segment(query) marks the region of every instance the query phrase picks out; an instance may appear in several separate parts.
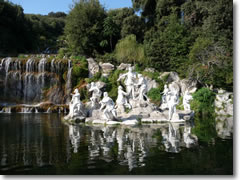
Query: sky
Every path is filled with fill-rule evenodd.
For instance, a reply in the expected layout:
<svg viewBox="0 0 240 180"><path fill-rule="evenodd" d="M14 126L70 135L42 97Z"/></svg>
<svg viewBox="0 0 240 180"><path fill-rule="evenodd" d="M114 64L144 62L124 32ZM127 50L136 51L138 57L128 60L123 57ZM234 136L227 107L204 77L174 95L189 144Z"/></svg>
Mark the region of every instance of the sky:
<svg viewBox="0 0 240 180"><path fill-rule="evenodd" d="M39 14L46 15L50 12L56 12L61 11L66 13L70 12L69 11L73 1L71 0L9 0L15 4L21 5L23 7L24 11L24 13L29 14ZM133 5L132 4L131 0L99 0L100 2L107 10L112 9L126 7L130 7Z"/></svg>

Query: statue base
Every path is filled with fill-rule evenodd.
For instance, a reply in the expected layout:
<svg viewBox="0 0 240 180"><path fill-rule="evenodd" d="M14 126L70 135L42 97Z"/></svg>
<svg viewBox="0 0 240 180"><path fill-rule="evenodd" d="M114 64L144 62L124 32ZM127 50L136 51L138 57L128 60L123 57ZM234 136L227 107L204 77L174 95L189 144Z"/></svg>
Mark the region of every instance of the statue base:
<svg viewBox="0 0 240 180"><path fill-rule="evenodd" d="M80 116L76 116L70 117L72 116L68 115L64 117L63 120L71 122L77 122L75 123L85 122L86 117Z"/></svg>

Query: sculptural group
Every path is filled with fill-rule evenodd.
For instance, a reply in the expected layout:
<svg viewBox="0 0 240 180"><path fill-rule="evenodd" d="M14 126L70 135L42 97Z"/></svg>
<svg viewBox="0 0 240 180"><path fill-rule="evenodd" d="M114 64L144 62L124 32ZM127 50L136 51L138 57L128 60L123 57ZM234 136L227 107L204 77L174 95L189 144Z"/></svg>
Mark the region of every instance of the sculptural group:
<svg viewBox="0 0 240 180"><path fill-rule="evenodd" d="M177 85L173 83L169 85L165 84L164 89L162 93L162 107L166 108L159 109L151 103L147 96L147 82L144 76L133 71L133 67L129 67L128 72L120 75L118 79L119 84L123 83L125 85L118 85L118 94L116 104L113 100L108 94L107 92L102 93L102 92L100 88L94 82L90 83L89 92L92 93L89 104L90 104L89 109L91 109L91 113L87 113L83 104L80 100L80 94L77 88L74 90L74 94L72 94L72 99L69 105L69 115L64 118L67 119L77 119L75 118L83 119L89 116L96 119L101 120L105 122L114 121L123 121L124 118L128 119L140 117L151 118L161 118L165 117L165 110L168 109L168 117L164 119L165 121L180 120L177 111L176 107L179 103L180 90ZM191 111L190 106L190 102L192 99L190 92L186 90L183 97L183 105L185 111ZM129 116L126 112L126 110L130 111ZM102 100L101 98L102 94L103 94ZM124 89L125 86L126 92Z"/></svg>

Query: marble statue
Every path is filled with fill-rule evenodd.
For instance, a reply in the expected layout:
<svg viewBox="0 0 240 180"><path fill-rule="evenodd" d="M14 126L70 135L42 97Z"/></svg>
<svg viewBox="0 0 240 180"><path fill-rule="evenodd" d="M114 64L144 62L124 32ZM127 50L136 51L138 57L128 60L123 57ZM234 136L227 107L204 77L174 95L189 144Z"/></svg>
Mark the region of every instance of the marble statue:
<svg viewBox="0 0 240 180"><path fill-rule="evenodd" d="M102 94L101 90L98 88L94 82L92 82L90 87L89 92L92 92L92 97L90 99L91 103L91 107L97 107L99 104L100 99Z"/></svg>
<svg viewBox="0 0 240 180"><path fill-rule="evenodd" d="M69 114L64 118L67 119L71 119L80 118L80 119L84 117L86 117L86 115L85 111L84 106L80 100L80 94L77 88L76 90L75 88L74 92L75 93L70 95L72 95L72 99L69 104Z"/></svg>
<svg viewBox="0 0 240 180"><path fill-rule="evenodd" d="M147 92L147 83L143 75L142 74L138 74L138 83L135 85L139 88L137 89L138 93L138 97L137 98L140 102L144 101L148 101L148 98L146 94Z"/></svg>
<svg viewBox="0 0 240 180"><path fill-rule="evenodd" d="M169 121L172 120L173 114L177 113L176 112L176 107L179 102L179 96L177 91L172 91L170 95L167 100L169 111L169 117L168 119Z"/></svg>
<svg viewBox="0 0 240 180"><path fill-rule="evenodd" d="M186 90L183 97L183 102L184 110L187 111L191 111L190 104L190 102L193 98L189 91L190 90Z"/></svg>
<svg viewBox="0 0 240 180"><path fill-rule="evenodd" d="M118 89L118 96L116 102L117 107L119 107L123 106L128 108L131 109L131 106L128 102L127 98L125 98L129 95L127 93L123 91L123 87L121 86L119 86Z"/></svg>
<svg viewBox="0 0 240 180"><path fill-rule="evenodd" d="M117 113L115 108L115 104L113 100L109 97L107 92L104 92L104 96L102 100L99 102L101 105L100 110L102 111L103 109L104 119L108 121L112 120L117 119Z"/></svg>
<svg viewBox="0 0 240 180"><path fill-rule="evenodd" d="M167 103L167 98L168 100L167 96L169 96L169 93L170 91L167 84L165 84L164 87L164 89L162 93L163 94L162 99L162 103Z"/></svg>
<svg viewBox="0 0 240 180"><path fill-rule="evenodd" d="M120 81L121 79L125 79L126 90L128 95L131 97L129 98L135 98L135 91L134 86L136 79L136 73L134 72L133 71L132 67L129 67L129 71L127 73L123 74L119 77L117 81Z"/></svg>

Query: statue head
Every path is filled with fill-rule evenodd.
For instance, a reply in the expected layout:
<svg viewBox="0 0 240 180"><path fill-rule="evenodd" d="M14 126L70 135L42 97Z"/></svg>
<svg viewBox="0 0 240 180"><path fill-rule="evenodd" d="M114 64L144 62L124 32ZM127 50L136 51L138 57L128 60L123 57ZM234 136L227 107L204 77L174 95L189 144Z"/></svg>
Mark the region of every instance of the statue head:
<svg viewBox="0 0 240 180"><path fill-rule="evenodd" d="M133 68L131 66L128 68L129 72L132 72Z"/></svg>
<svg viewBox="0 0 240 180"><path fill-rule="evenodd" d="M74 91L75 94L79 93L79 90L76 88Z"/></svg>
<svg viewBox="0 0 240 180"><path fill-rule="evenodd" d="M94 82L91 82L91 87L92 87L96 84Z"/></svg>
<svg viewBox="0 0 240 180"><path fill-rule="evenodd" d="M108 93L106 92L105 91L103 95L105 96L103 97L108 97Z"/></svg>
<svg viewBox="0 0 240 180"><path fill-rule="evenodd" d="M119 87L118 85L118 89L121 90L124 88L120 85Z"/></svg>

